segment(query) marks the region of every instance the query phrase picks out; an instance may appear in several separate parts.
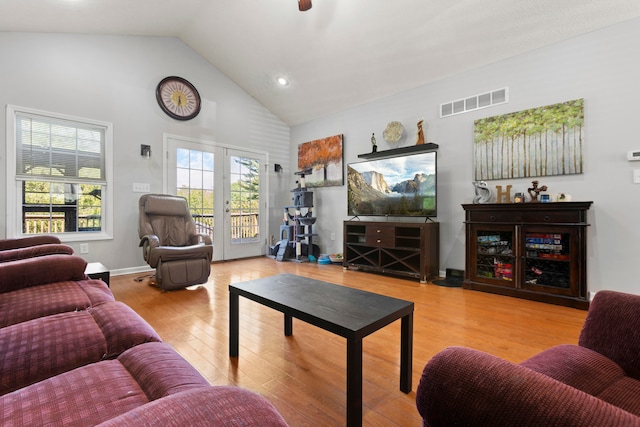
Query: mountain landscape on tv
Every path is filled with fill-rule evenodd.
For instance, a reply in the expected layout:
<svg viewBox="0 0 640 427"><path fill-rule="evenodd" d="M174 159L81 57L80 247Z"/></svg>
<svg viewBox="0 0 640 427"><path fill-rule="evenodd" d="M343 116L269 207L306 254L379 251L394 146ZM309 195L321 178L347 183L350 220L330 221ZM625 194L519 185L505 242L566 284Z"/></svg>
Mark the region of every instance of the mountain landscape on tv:
<svg viewBox="0 0 640 427"><path fill-rule="evenodd" d="M383 174L375 170L362 170L364 164L348 165L347 171L348 179L348 206L350 215L430 216L435 216L436 198L436 175L419 172L414 175L412 179L407 179L397 182L388 182ZM356 170L355 167L359 167L361 171Z"/></svg>

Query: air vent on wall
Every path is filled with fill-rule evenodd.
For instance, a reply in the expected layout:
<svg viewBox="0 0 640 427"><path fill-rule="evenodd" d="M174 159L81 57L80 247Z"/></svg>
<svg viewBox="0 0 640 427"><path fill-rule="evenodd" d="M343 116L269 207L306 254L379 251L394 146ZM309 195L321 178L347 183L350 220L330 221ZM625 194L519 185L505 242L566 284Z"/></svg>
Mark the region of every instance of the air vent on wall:
<svg viewBox="0 0 640 427"><path fill-rule="evenodd" d="M508 103L508 87L500 89L449 102L440 105L440 116L441 118L464 113L501 104Z"/></svg>

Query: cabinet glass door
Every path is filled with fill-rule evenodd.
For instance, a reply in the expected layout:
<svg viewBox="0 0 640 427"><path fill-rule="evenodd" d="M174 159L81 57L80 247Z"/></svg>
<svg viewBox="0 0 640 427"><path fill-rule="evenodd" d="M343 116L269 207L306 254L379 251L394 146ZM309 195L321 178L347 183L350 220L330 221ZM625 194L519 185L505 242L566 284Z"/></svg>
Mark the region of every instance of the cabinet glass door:
<svg viewBox="0 0 640 427"><path fill-rule="evenodd" d="M572 266L571 259L574 241L574 233L569 232L565 229L557 231L548 229L533 230L525 229L523 234L524 240L524 277L523 288L542 290L549 293L556 293L570 295L574 295L572 275Z"/></svg>
<svg viewBox="0 0 640 427"><path fill-rule="evenodd" d="M514 248L514 229L510 227L503 230L486 230L478 229L474 234L474 243L476 263L475 264L475 276L474 280L483 281L488 281L492 283L498 282L504 286L513 286L514 271L515 267Z"/></svg>

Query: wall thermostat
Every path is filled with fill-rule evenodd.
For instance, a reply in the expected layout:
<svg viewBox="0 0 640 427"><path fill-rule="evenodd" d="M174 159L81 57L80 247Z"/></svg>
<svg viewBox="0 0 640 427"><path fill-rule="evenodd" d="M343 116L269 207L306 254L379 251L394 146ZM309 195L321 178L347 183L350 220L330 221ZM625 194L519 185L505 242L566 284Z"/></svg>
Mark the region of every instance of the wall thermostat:
<svg viewBox="0 0 640 427"><path fill-rule="evenodd" d="M629 151L627 155L627 159L630 161L640 161L640 150L636 150L638 151Z"/></svg>

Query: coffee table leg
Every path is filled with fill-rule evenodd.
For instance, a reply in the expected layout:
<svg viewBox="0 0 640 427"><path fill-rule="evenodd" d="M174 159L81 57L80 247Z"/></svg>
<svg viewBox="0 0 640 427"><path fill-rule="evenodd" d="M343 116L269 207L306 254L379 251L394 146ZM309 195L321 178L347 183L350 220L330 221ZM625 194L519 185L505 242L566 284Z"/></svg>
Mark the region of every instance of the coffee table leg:
<svg viewBox="0 0 640 427"><path fill-rule="evenodd" d="M413 330L413 312L401 318L401 360L400 383L400 390L406 393L411 392L412 386L412 352Z"/></svg>
<svg viewBox="0 0 640 427"><path fill-rule="evenodd" d="M362 426L362 339L347 339L347 427Z"/></svg>
<svg viewBox="0 0 640 427"><path fill-rule="evenodd" d="M292 316L290 315L285 314L284 317L284 330L285 336L292 336Z"/></svg>
<svg viewBox="0 0 640 427"><path fill-rule="evenodd" d="M239 353L239 295L233 292L230 292L229 297L229 353L230 357L237 357Z"/></svg>

